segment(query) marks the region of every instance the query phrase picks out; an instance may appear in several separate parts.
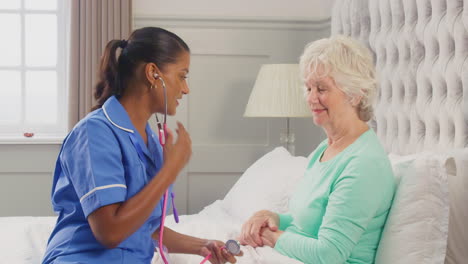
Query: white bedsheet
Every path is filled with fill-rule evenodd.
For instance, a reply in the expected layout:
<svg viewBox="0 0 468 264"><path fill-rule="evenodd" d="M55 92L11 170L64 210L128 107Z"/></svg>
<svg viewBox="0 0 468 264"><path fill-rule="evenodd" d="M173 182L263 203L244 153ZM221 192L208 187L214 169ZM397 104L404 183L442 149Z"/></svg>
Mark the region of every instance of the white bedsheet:
<svg viewBox="0 0 468 264"><path fill-rule="evenodd" d="M55 224L56 217L2 217L0 220L0 254L1 258L0 263L29 264L35 264L40 263L46 248L47 240ZM172 215L167 217L167 226L177 231L194 236L220 240L224 241L236 237L239 233L242 221L234 219L228 214L225 211L221 205L221 201L216 201L198 214L194 215L185 215L180 217L181 220L179 224L175 223ZM271 248L267 247L259 248L255 249L249 246L247 247L241 247L245 255L237 260L239 264L255 264L259 263L272 264L296 264L301 262L291 259L278 253ZM202 257L192 255L176 254L171 254L171 264L201 263ZM159 259L159 255L155 254L152 264L162 263Z"/></svg>
<svg viewBox="0 0 468 264"><path fill-rule="evenodd" d="M56 217L2 217L0 220L0 263L29 264L35 264L40 263L45 252L47 241L56 221Z"/></svg>

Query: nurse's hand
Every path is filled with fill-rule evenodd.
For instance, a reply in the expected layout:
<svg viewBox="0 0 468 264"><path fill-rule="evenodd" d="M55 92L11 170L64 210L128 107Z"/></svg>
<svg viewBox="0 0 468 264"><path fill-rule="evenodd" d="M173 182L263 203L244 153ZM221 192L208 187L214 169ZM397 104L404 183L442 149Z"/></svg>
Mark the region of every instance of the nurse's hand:
<svg viewBox="0 0 468 264"><path fill-rule="evenodd" d="M273 232L278 231L279 221L279 216L275 213L267 210L263 210L256 213L246 221L242 227L241 233L239 239L238 237L239 242L243 245L249 245L253 247L261 247L265 244L261 237L261 232L262 228L269 228Z"/></svg>
<svg viewBox="0 0 468 264"><path fill-rule="evenodd" d="M164 164L168 166L172 169L176 170L175 177L180 172L190 159L192 152L192 144L190 136L183 125L179 122L177 122L177 127L176 131L178 135L176 142L174 143L174 139L173 132L168 129L166 143L164 147Z"/></svg>
<svg viewBox="0 0 468 264"><path fill-rule="evenodd" d="M224 244L223 242L215 240L208 240L205 245L201 249L199 255L203 257L205 257L210 254L211 254L211 258L208 260L213 264L219 264L228 262L231 263L236 263L236 259L235 256L243 256L243 252L241 250L239 254L233 255L225 249L223 248Z"/></svg>

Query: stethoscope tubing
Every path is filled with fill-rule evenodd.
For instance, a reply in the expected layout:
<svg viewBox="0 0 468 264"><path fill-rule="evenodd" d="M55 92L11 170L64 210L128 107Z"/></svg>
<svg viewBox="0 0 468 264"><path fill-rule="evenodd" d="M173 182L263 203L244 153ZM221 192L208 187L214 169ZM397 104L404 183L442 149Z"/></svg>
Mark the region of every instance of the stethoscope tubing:
<svg viewBox="0 0 468 264"><path fill-rule="evenodd" d="M158 77L162 83L164 98L164 112L163 125L159 120L156 113L155 116L159 132L159 141L162 147L164 148L166 142L167 130L167 91L166 86L164 80L160 77ZM164 195L163 205L162 212L160 229L159 236L159 243L158 241L159 252L165 264L169 264L164 253L163 246L164 248L163 241L164 226L167 206L167 202L169 194L169 189L167 189Z"/></svg>

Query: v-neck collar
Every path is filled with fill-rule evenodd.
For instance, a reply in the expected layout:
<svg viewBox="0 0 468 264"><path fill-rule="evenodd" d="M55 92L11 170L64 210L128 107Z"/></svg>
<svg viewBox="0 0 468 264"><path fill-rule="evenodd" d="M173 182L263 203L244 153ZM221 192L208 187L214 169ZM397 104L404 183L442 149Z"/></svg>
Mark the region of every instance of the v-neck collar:
<svg viewBox="0 0 468 264"><path fill-rule="evenodd" d="M105 116L111 124L118 128L131 134L130 139L137 149L140 148L144 155L154 164L154 161L148 147L150 143L150 139L154 141L152 132L150 127L148 123L146 124L145 131L147 135L148 141L148 145L145 144L143 139L140 133L134 133L137 131L132 122L127 112L123 106L114 95L109 98L107 99L102 108Z"/></svg>

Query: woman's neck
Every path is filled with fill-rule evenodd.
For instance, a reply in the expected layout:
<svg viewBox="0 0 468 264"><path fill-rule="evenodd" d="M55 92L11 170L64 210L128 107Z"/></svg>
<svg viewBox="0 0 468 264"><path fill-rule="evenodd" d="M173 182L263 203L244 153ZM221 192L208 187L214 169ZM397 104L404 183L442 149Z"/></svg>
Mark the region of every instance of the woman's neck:
<svg viewBox="0 0 468 264"><path fill-rule="evenodd" d="M328 138L328 146L337 149L344 149L353 142L361 135L369 129L368 125L364 122L360 120L352 120L354 121L342 123L340 126L326 127L328 128L324 128Z"/></svg>
<svg viewBox="0 0 468 264"><path fill-rule="evenodd" d="M366 132L369 128L367 124L360 120L354 120L354 122L347 122L341 123L341 126L337 127L326 127L325 129L328 139L328 146L320 158L321 162L327 161L333 158L350 145L361 135Z"/></svg>
<svg viewBox="0 0 468 264"><path fill-rule="evenodd" d="M132 123L137 130L146 142L146 125L151 115L151 112L147 110L145 97L136 95L126 95L118 99L127 112Z"/></svg>

